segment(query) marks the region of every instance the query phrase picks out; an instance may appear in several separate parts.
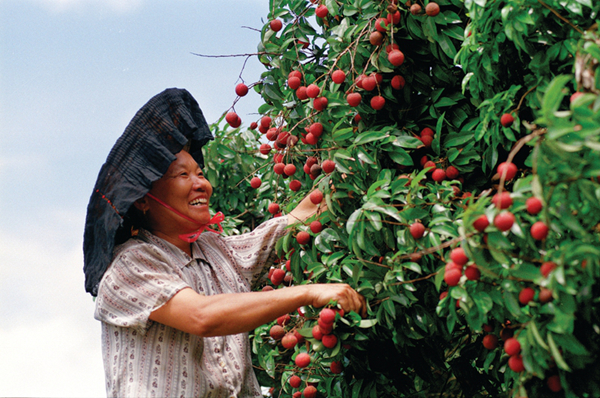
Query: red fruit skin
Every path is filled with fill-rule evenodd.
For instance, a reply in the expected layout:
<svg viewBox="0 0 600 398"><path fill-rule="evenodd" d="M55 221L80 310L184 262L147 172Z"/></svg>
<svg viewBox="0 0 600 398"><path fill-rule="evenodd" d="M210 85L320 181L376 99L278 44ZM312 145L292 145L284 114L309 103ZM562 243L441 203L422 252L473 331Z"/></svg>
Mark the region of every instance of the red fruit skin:
<svg viewBox="0 0 600 398"><path fill-rule="evenodd" d="M434 170L432 174L432 179L438 183L444 181L446 178L446 174L444 170L439 168L435 170Z"/></svg>
<svg viewBox="0 0 600 398"><path fill-rule="evenodd" d="M421 142L423 143L426 148L430 148L433 141L433 137L431 136L426 136L428 135L420 137Z"/></svg>
<svg viewBox="0 0 600 398"><path fill-rule="evenodd" d="M381 110L385 105L385 101L384 97L380 96L376 96L372 98L370 102L372 108L376 110Z"/></svg>
<svg viewBox="0 0 600 398"><path fill-rule="evenodd" d="M388 23L391 23L395 25L399 23L401 19L401 13L398 11L394 12L396 13L389 13L387 17Z"/></svg>
<svg viewBox="0 0 600 398"><path fill-rule="evenodd" d="M287 349L291 349L295 347L298 343L298 339L297 338L293 332L288 332L282 339L282 346Z"/></svg>
<svg viewBox="0 0 600 398"><path fill-rule="evenodd" d="M301 384L302 381L300 377L296 375L292 375L294 376L291 376L288 382L289 382L290 386L294 388L298 388Z"/></svg>
<svg viewBox="0 0 600 398"><path fill-rule="evenodd" d="M462 272L459 270L454 268L445 272L444 276L444 280L450 287L458 285L459 282L462 275Z"/></svg>
<svg viewBox="0 0 600 398"><path fill-rule="evenodd" d="M540 213L543 207L542 201L539 199L535 197L531 197L526 200L526 208L528 213L534 215Z"/></svg>
<svg viewBox="0 0 600 398"><path fill-rule="evenodd" d="M259 150L261 154L266 155L270 152L272 148L270 144L264 143L263 145L262 143L259 149Z"/></svg>
<svg viewBox="0 0 600 398"><path fill-rule="evenodd" d="M513 201L509 192L504 191L504 192L493 195L492 202L497 208L502 209L506 209L513 205Z"/></svg>
<svg viewBox="0 0 600 398"><path fill-rule="evenodd" d="M328 9L325 5L321 5L318 7L317 8L315 13L317 17L321 18L325 18L328 14Z"/></svg>
<svg viewBox="0 0 600 398"><path fill-rule="evenodd" d="M305 353L300 353L296 356L295 361L295 363L297 367L303 368L307 367L310 363L311 362L311 358L309 354Z"/></svg>
<svg viewBox="0 0 600 398"><path fill-rule="evenodd" d="M360 93L349 93L347 96L347 100L348 104L352 107L356 107L357 106L361 103L362 97Z"/></svg>
<svg viewBox="0 0 600 398"><path fill-rule="evenodd" d="M302 245L307 244L310 240L310 235L307 233L309 232L301 231L297 234L296 238L297 242Z"/></svg>
<svg viewBox="0 0 600 398"><path fill-rule="evenodd" d="M417 4L412 4L410 8L410 11L412 15L416 15L420 14L422 9L421 5Z"/></svg>
<svg viewBox="0 0 600 398"><path fill-rule="evenodd" d="M316 189L311 193L309 197L312 203L316 205L321 203L323 199L323 194L320 190Z"/></svg>
<svg viewBox="0 0 600 398"><path fill-rule="evenodd" d="M433 2L429 2L426 6L425 8L426 12L426 15L431 16L435 16L439 14L440 10L440 8L438 4Z"/></svg>
<svg viewBox="0 0 600 398"><path fill-rule="evenodd" d="M322 111L327 108L328 104L328 99L325 97L318 97L314 99L313 105L314 109L318 111Z"/></svg>
<svg viewBox="0 0 600 398"><path fill-rule="evenodd" d="M418 222L414 222L410 227L410 232L414 239L418 240L419 239L423 237L425 230L425 228L422 223Z"/></svg>
<svg viewBox="0 0 600 398"><path fill-rule="evenodd" d="M306 89L306 93L309 98L315 98L319 96L320 92L320 88L315 84L310 84Z"/></svg>
<svg viewBox="0 0 600 398"><path fill-rule="evenodd" d="M290 180L289 187L290 189L295 192L299 191L301 187L301 182L298 180L292 180L291 182Z"/></svg>
<svg viewBox="0 0 600 398"><path fill-rule="evenodd" d="M297 96L299 100L304 100L308 99L308 96L306 90L308 89L304 86L300 86L296 91L296 96Z"/></svg>
<svg viewBox="0 0 600 398"><path fill-rule="evenodd" d="M248 127L252 130L255 130L258 126L259 125L255 122L251 122L250 126Z"/></svg>
<svg viewBox="0 0 600 398"><path fill-rule="evenodd" d="M468 258L463 248L459 247L457 247L451 251L450 257L453 262L461 266L466 264L468 262Z"/></svg>
<svg viewBox="0 0 600 398"><path fill-rule="evenodd" d="M428 136L429 136L433 137L435 134L434 130L432 128L428 127L425 127L421 130L420 135L421 137Z"/></svg>
<svg viewBox="0 0 600 398"><path fill-rule="evenodd" d="M316 387L308 385L305 389L304 389L302 394L304 398L316 398L317 394L317 390Z"/></svg>
<svg viewBox="0 0 600 398"><path fill-rule="evenodd" d="M531 226L530 231L532 237L536 240L541 240L545 239L548 235L549 229L547 225L541 221L538 221Z"/></svg>
<svg viewBox="0 0 600 398"><path fill-rule="evenodd" d="M284 173L285 164L281 163L276 163L273 168L273 170L276 174L281 175Z"/></svg>
<svg viewBox="0 0 600 398"><path fill-rule="evenodd" d="M273 285L278 286L282 283L285 277L285 271L282 269L275 269L272 274L270 278L270 279L273 284Z"/></svg>
<svg viewBox="0 0 600 398"><path fill-rule="evenodd" d="M248 87L247 85L243 83L238 83L240 84L236 85L235 91L237 95L241 97L245 96L248 92Z"/></svg>
<svg viewBox="0 0 600 398"><path fill-rule="evenodd" d="M279 325L275 325L273 326L272 326L269 332L270 335L273 339L278 340L282 339L285 334L285 331L283 327Z"/></svg>
<svg viewBox="0 0 600 398"><path fill-rule="evenodd" d="M553 300L553 294L552 290L545 288L541 287L538 297L538 301L541 303L547 303Z"/></svg>
<svg viewBox="0 0 600 398"><path fill-rule="evenodd" d="M343 365L342 365L341 361L332 361L330 365L330 369L331 373L335 374L339 374L342 373L343 369Z"/></svg>
<svg viewBox="0 0 600 398"><path fill-rule="evenodd" d="M331 325L333 324L335 320L336 312L333 310L329 308L325 308L321 310L319 315L319 319L321 319L324 324L328 324Z"/></svg>
<svg viewBox="0 0 600 398"><path fill-rule="evenodd" d="M270 203L268 207L268 212L272 214L275 214L279 212L280 208L278 204L276 203Z"/></svg>
<svg viewBox="0 0 600 398"><path fill-rule="evenodd" d="M515 177L518 170L516 165L514 163L508 162L503 162L499 164L497 168L497 172L502 176L503 173L506 172L505 180L507 181L511 180Z"/></svg>
<svg viewBox="0 0 600 398"><path fill-rule="evenodd" d="M312 329L312 336L317 340L321 341L323 336L323 334L321 331L320 327L318 325L314 325Z"/></svg>
<svg viewBox="0 0 600 398"><path fill-rule="evenodd" d="M429 168L431 169L427 171L429 172L427 173L431 173L436 170L436 166L434 162L430 160L429 160L425 162L423 166L424 169Z"/></svg>
<svg viewBox="0 0 600 398"><path fill-rule="evenodd" d="M296 170L296 166L293 164L286 164L284 168L284 172L287 176L291 176L295 174Z"/></svg>
<svg viewBox="0 0 600 398"><path fill-rule="evenodd" d="M445 272L447 272L452 269L454 269L458 270L462 273L463 266L455 263L456 262L450 261L445 266Z"/></svg>
<svg viewBox="0 0 600 398"><path fill-rule="evenodd" d="M260 187L262 182L260 178L258 177L253 177L250 182L251 187L255 189L259 188Z"/></svg>
<svg viewBox="0 0 600 398"><path fill-rule="evenodd" d="M553 392L558 392L562 390L562 386L559 375L553 375L549 377L546 381L548 388Z"/></svg>
<svg viewBox="0 0 600 398"><path fill-rule="evenodd" d="M275 32L277 32L281 30L283 26L283 24L281 20L275 19L270 22L270 28Z"/></svg>
<svg viewBox="0 0 600 398"><path fill-rule="evenodd" d="M523 288L519 294L519 301L522 305L526 305L531 301L532 301L535 295L535 291L534 289L530 287L525 287L527 288Z"/></svg>
<svg viewBox="0 0 600 398"><path fill-rule="evenodd" d="M238 115L234 112L228 112L225 117L226 121L230 126L235 128L240 126L241 124L241 120Z"/></svg>
<svg viewBox="0 0 600 398"><path fill-rule="evenodd" d="M312 223L311 221L310 227L311 231L316 234L321 232L322 228L322 225L320 221L313 221Z"/></svg>
<svg viewBox="0 0 600 398"><path fill-rule="evenodd" d="M497 215L494 220L494 224L498 230L502 231L503 232L507 231L511 229L515 221L515 216L510 212L504 212Z"/></svg>
<svg viewBox="0 0 600 398"><path fill-rule="evenodd" d="M277 318L277 324L281 326L284 326L291 322L291 317L288 313ZM289 269L288 270L289 272Z"/></svg>
<svg viewBox="0 0 600 398"><path fill-rule="evenodd" d="M492 334L487 334L489 335L484 336L482 343L485 348L489 350L497 349L498 345L498 338L497 336Z"/></svg>
<svg viewBox="0 0 600 398"><path fill-rule="evenodd" d="M327 348L331 348L330 349L334 348L337 344L338 339L337 338L334 334L323 335L322 341L323 345Z"/></svg>
<svg viewBox="0 0 600 398"><path fill-rule="evenodd" d="M391 80L391 84L394 89L398 90L402 89L405 85L406 82L405 81L404 77L399 75L395 75Z"/></svg>
<svg viewBox="0 0 600 398"><path fill-rule="evenodd" d="M296 77L300 79L302 79L303 76L301 71L297 70L292 70L288 75L288 79L292 77Z"/></svg>
<svg viewBox="0 0 600 398"><path fill-rule="evenodd" d="M375 78L371 76L368 76L362 79L362 85L364 90L371 91L375 89L377 85L377 82Z"/></svg>
<svg viewBox="0 0 600 398"><path fill-rule="evenodd" d="M321 166L323 171L328 174L334 171L336 166L336 163L333 161L328 159L328 160L323 161L323 162Z"/></svg>
<svg viewBox="0 0 600 398"><path fill-rule="evenodd" d="M375 29L380 32L382 33L386 33L387 31L387 27L388 23L387 19L383 18L378 18L375 23Z"/></svg>
<svg viewBox="0 0 600 398"><path fill-rule="evenodd" d="M301 82L302 83L300 78L295 76L291 76L293 77L289 77L287 81L289 89L296 90L301 86Z"/></svg>
<svg viewBox="0 0 600 398"><path fill-rule="evenodd" d="M392 50L388 55L388 61L394 66L401 66L403 63L405 58L403 53L399 50Z"/></svg>
<svg viewBox="0 0 600 398"><path fill-rule="evenodd" d="M474 281L479 280L481 276L481 272L480 271L476 265L470 265L465 269L464 273L468 280L470 280Z"/></svg>
<svg viewBox="0 0 600 398"><path fill-rule="evenodd" d="M523 372L525 369L521 355L515 355L510 357L508 361L508 365L511 369L512 370L517 373Z"/></svg>
<svg viewBox="0 0 600 398"><path fill-rule="evenodd" d="M447 178L451 180L455 179L459 176L459 172L457 168L453 166L449 166L446 170L446 174Z"/></svg>
<svg viewBox="0 0 600 398"><path fill-rule="evenodd" d="M263 116L260 121L260 125L264 127L269 127L272 121L271 117L267 116Z"/></svg>
<svg viewBox="0 0 600 398"><path fill-rule="evenodd" d="M473 224L474 228L479 232L484 232L485 230L489 225L489 221L486 215L482 215L476 219Z"/></svg>
<svg viewBox="0 0 600 398"><path fill-rule="evenodd" d="M506 353L510 356L513 356L519 354L521 350L521 346L519 341L515 338L512 337L507 339L506 340L504 344L504 349Z"/></svg>
<svg viewBox="0 0 600 398"><path fill-rule="evenodd" d="M296 391L292 396L292 398L302 398L302 392L300 391Z"/></svg>
<svg viewBox="0 0 600 398"><path fill-rule="evenodd" d="M310 133L314 135L315 137L319 137L322 135L323 131L323 126L321 123L317 122L312 124L311 125L309 128Z"/></svg>
<svg viewBox="0 0 600 398"><path fill-rule="evenodd" d="M505 127L509 127L513 124L514 120L514 118L511 114L507 113L506 113L502 115L500 121L502 126Z"/></svg>
<svg viewBox="0 0 600 398"><path fill-rule="evenodd" d="M345 81L346 77L346 73L341 70L337 70L332 73L332 79L334 83L338 84L342 84Z"/></svg>
<svg viewBox="0 0 600 398"><path fill-rule="evenodd" d="M540 270L541 273L546 279L550 273L557 267L557 264L553 262L545 262L541 265Z"/></svg>

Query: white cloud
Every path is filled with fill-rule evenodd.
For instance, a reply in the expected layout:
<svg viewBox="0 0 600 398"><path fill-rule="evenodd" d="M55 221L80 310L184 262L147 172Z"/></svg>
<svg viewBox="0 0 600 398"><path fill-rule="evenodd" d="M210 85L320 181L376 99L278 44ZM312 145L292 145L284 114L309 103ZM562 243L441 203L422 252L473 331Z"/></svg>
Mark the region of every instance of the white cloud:
<svg viewBox="0 0 600 398"><path fill-rule="evenodd" d="M84 391L86 397L101 397L105 395L102 361L100 354L100 325L90 325L67 316L47 319L39 319L35 322L13 325L5 321L0 329L1 350L3 359L0 363L0 372L3 380L0 384L0 396L70 397L82 397Z"/></svg>
<svg viewBox="0 0 600 398"><path fill-rule="evenodd" d="M75 397L99 397L105 395L103 371L100 344L100 323L93 319L94 304L90 295L84 292L83 283L81 237L83 212L49 211L47 219L32 229L30 235L0 229L0 300L3 304L0 308L0 350L3 359L0 363L0 372L2 379L0 386L0 396Z"/></svg>

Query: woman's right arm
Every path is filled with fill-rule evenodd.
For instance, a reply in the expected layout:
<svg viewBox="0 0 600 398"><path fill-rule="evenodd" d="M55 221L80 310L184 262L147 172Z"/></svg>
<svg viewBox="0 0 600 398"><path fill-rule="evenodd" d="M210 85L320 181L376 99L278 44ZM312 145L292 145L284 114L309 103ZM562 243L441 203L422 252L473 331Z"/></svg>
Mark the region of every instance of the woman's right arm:
<svg viewBox="0 0 600 398"><path fill-rule="evenodd" d="M346 312L354 311L364 316L366 312L365 299L347 284L312 284L284 288L263 292L255 292L224 294L206 296L198 294L189 288L181 290L163 305L150 313L150 319L186 332L206 337L234 334L250 331L261 325L270 322L280 316L291 312L304 305L311 305L315 307L322 307L335 300Z"/></svg>

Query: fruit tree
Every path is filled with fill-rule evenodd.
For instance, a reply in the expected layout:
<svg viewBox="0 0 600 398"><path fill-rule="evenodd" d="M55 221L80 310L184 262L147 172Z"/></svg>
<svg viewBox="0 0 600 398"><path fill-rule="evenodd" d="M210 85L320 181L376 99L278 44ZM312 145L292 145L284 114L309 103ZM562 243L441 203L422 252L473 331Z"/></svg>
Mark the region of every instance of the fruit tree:
<svg viewBox="0 0 600 398"><path fill-rule="evenodd" d="M333 281L349 283L367 298L368 318L342 312L333 302L325 308L305 307L257 330L252 334L255 363L260 382L276 397L477 397L600 396L600 72L599 3L587 0L452 0L399 3L394 0L271 0L256 56L266 69L251 87L264 99L255 120L241 120L237 115L214 127L216 138L207 149L207 176L215 187L212 205L228 215L226 232L241 232L294 207L304 196L324 197L328 208L316 219L297 224L277 245L277 257L258 289L284 289L291 285Z"/></svg>

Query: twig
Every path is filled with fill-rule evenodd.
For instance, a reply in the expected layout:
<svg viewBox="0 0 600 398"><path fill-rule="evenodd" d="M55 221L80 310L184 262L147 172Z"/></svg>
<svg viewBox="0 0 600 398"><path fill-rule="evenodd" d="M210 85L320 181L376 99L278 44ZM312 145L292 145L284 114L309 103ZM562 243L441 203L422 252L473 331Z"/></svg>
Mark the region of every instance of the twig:
<svg viewBox="0 0 600 398"><path fill-rule="evenodd" d="M562 16L555 10L553 9L542 1L543 0L538 0L539 3L548 9L554 14L561 20L569 25L578 32L583 35L584 33L582 30L573 24L568 20Z"/></svg>
<svg viewBox="0 0 600 398"><path fill-rule="evenodd" d="M222 58L243 57L247 57L265 55L282 55L279 53L264 52L252 53L239 54L217 55L212 55L202 54L191 52L191 54L196 56L210 58Z"/></svg>

